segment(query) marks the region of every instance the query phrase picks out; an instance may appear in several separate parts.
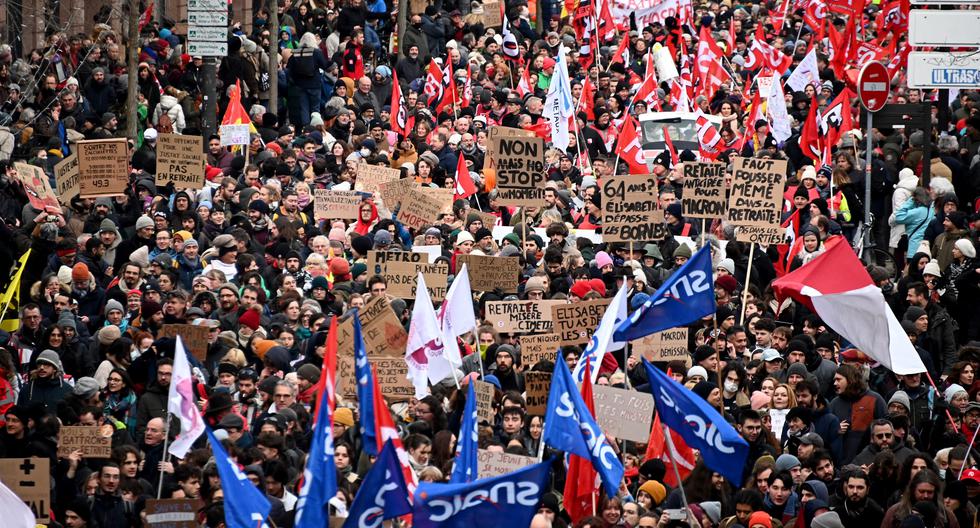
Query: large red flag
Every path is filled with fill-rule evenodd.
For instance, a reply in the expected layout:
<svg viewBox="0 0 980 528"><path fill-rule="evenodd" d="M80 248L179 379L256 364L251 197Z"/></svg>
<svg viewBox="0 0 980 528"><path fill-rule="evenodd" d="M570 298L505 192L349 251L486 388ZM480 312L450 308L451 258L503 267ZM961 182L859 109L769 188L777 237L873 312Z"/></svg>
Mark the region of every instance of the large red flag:
<svg viewBox="0 0 980 528"><path fill-rule="evenodd" d="M585 112L588 120L595 120L594 107L594 88L590 77L586 76L580 96L579 105Z"/></svg>
<svg viewBox="0 0 980 528"><path fill-rule="evenodd" d="M615 152L629 165L631 174L643 174L648 172L642 149L641 138L638 132L635 119L631 115L627 120L618 138Z"/></svg>
<svg viewBox="0 0 980 528"><path fill-rule="evenodd" d="M571 453L563 493L563 505L573 522L595 514L595 506L597 502L598 484L597 478L598 476L589 459L572 454ZM582 398L591 415L595 415L594 401L590 371L591 373L590 360L587 358L586 371L581 389Z"/></svg>
<svg viewBox="0 0 980 528"><path fill-rule="evenodd" d="M722 145L722 140L719 132L705 115L698 110L698 115L696 121L700 153L703 158L714 160L720 152L720 148Z"/></svg>
<svg viewBox="0 0 980 528"><path fill-rule="evenodd" d="M154 6L154 2L150 2L147 7L145 11L141 14L138 20L138 30L141 32L146 25L152 20Z"/></svg>
<svg viewBox="0 0 980 528"><path fill-rule="evenodd" d="M670 431L674 450L672 454L667 445L658 412L654 418L645 454L644 461L652 459L662 459L667 469L663 482L675 488L679 485L673 468L675 464L682 481L690 474L697 462L693 451L678 433Z"/></svg>
<svg viewBox="0 0 980 528"><path fill-rule="evenodd" d="M427 105L431 106L442 97L444 89L443 80L443 71L433 58L430 62L427 72L423 93L426 97Z"/></svg>
<svg viewBox="0 0 980 528"><path fill-rule="evenodd" d="M403 135L407 135L409 131L408 124L408 112L406 106L406 102L402 94L401 88L397 78L397 74L392 69L392 86L390 106L390 125L392 131Z"/></svg>
<svg viewBox="0 0 980 528"><path fill-rule="evenodd" d="M819 106L814 95L812 99L810 109L801 132L799 143L801 149L804 155L812 159L816 163L820 163L821 157L821 150L820 137L818 129L818 118Z"/></svg>
<svg viewBox="0 0 980 528"><path fill-rule="evenodd" d="M461 151L458 156L457 172L455 177L454 200L459 199L465 199L477 192L477 190L466 165L464 156Z"/></svg>
<svg viewBox="0 0 980 528"><path fill-rule="evenodd" d="M671 164L675 165L679 163L679 159L678 154L670 136L667 127L662 127L663 137L664 135L664 140L671 157Z"/></svg>

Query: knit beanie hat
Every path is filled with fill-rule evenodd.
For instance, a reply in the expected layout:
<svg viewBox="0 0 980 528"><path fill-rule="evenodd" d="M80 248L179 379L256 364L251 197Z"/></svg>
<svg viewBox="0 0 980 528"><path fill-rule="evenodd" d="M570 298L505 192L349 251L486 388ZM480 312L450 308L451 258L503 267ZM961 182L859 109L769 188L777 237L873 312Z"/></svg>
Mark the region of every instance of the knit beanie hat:
<svg viewBox="0 0 980 528"><path fill-rule="evenodd" d="M100 344L107 346L113 343L121 337L121 332L120 328L114 325L109 325L101 328L97 333L97 338Z"/></svg>
<svg viewBox="0 0 980 528"><path fill-rule="evenodd" d="M238 321L241 326L245 326L254 331L258 329L260 324L260 313L256 310L248 309L239 317Z"/></svg>
<svg viewBox="0 0 980 528"><path fill-rule="evenodd" d="M80 262L75 264L72 268L71 276L73 281L78 282L87 281L91 275L88 266L84 263Z"/></svg>
<svg viewBox="0 0 980 528"><path fill-rule="evenodd" d="M111 299L107 301L105 308L105 313L108 314L113 311L117 311L121 312L125 315L125 310L122 304L118 301L114 299Z"/></svg>
<svg viewBox="0 0 980 528"><path fill-rule="evenodd" d="M75 316L70 310L62 310L57 321L58 326L65 328L71 328L77 331L77 327L76 323Z"/></svg>
<svg viewBox="0 0 980 528"><path fill-rule="evenodd" d="M99 390L99 384L93 377L82 377L77 380L73 392L77 396L82 399L87 399L91 398L97 394Z"/></svg>
<svg viewBox="0 0 980 528"><path fill-rule="evenodd" d="M965 257L970 258L975 258L977 254L976 248L970 239L963 238L956 241L954 245Z"/></svg>
<svg viewBox="0 0 980 528"><path fill-rule="evenodd" d="M51 365L55 367L58 372L62 372L63 369L60 357L57 352L48 349L41 352L38 357L36 361L38 363L46 363Z"/></svg>

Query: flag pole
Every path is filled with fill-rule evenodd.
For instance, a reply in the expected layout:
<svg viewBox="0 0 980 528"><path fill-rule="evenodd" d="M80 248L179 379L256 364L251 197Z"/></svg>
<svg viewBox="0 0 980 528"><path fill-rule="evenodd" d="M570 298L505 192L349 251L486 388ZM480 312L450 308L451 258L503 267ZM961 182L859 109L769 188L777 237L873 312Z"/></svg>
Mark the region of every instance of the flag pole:
<svg viewBox="0 0 980 528"><path fill-rule="evenodd" d="M164 444L163 445L163 455L161 459L161 464L167 461L169 457L168 451L169 437L170 421L171 415L168 409L166 416ZM159 476L157 492L157 500L161 499L162 491L162 486L164 474L162 467L161 466Z"/></svg>
<svg viewBox="0 0 980 528"><path fill-rule="evenodd" d="M671 434L667 426L661 423L668 453L676 480L678 488L680 492L685 511L690 512L688 502L676 461L674 456L675 452L675 447L672 440Z"/></svg>
<svg viewBox="0 0 980 528"><path fill-rule="evenodd" d="M747 299L754 256L755 243L750 243L750 249L746 274L741 299L741 311L739 321L739 325L744 325L744 320L746 309L746 299Z"/></svg>
<svg viewBox="0 0 980 528"><path fill-rule="evenodd" d="M973 435L970 443L967 450L968 456L972 451L978 432L980 432L980 426L975 431ZM965 462L961 467L957 480L960 480L967 465Z"/></svg>

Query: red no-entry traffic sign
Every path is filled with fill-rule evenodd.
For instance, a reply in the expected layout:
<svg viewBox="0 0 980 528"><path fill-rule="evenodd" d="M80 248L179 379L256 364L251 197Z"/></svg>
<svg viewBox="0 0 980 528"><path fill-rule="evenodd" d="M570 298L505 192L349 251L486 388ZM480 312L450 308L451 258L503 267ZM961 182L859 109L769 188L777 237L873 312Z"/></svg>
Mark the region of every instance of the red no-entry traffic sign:
<svg viewBox="0 0 980 528"><path fill-rule="evenodd" d="M861 104L870 112L876 112L882 109L887 102L889 90L890 81L887 69L882 63L875 61L869 61L861 69L858 76L858 94Z"/></svg>

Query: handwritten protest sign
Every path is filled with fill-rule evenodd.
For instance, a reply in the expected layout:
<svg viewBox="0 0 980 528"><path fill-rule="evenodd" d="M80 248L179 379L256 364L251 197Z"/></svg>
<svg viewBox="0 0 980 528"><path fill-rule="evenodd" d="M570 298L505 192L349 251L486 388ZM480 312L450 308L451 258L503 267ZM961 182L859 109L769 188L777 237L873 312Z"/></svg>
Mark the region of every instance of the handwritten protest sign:
<svg viewBox="0 0 980 528"><path fill-rule="evenodd" d="M394 311L387 296L372 296L364 307L359 310L359 314L362 324L362 336L364 340L369 358L382 357L392 357L403 358L407 341L407 333L399 320L398 316ZM353 318L348 318L338 324L338 355L352 357L354 352L353 333Z"/></svg>
<svg viewBox="0 0 980 528"><path fill-rule="evenodd" d="M149 528L198 528L197 513L203 506L203 501L194 499L147 499L144 511L146 518L146 523Z"/></svg>
<svg viewBox="0 0 980 528"><path fill-rule="evenodd" d="M552 373L548 372L529 371L525 373L526 402L527 412L530 415L544 416L547 408L547 404L550 388Z"/></svg>
<svg viewBox="0 0 980 528"><path fill-rule="evenodd" d="M220 125L219 133L221 146L248 145L250 136L250 129L248 124L229 124L225 125Z"/></svg>
<svg viewBox="0 0 980 528"><path fill-rule="evenodd" d="M316 219L358 219L359 207L363 200L363 195L356 191L333 190L323 189L314 189L314 215Z"/></svg>
<svg viewBox="0 0 980 528"><path fill-rule="evenodd" d="M553 328L551 306L567 303L563 300L540 300L538 301L494 301L486 303L486 319L498 332L511 333L519 332L524 333L551 333Z"/></svg>
<svg viewBox="0 0 980 528"><path fill-rule="evenodd" d="M15 177L22 185L33 208L43 210L49 208L60 211L61 207L58 200L50 186L49 179L42 168L26 163L14 162L15 173Z"/></svg>
<svg viewBox="0 0 980 528"><path fill-rule="evenodd" d="M103 436L99 426L62 426L59 432L58 453L59 457L66 457L76 450L80 450L85 458L111 458L111 436Z"/></svg>
<svg viewBox="0 0 980 528"><path fill-rule="evenodd" d="M491 126L488 134L487 143L487 149L484 164L483 174L487 177L496 178L496 165L495 160L499 151L499 142L501 137L533 137L534 133L523 129L498 126Z"/></svg>
<svg viewBox="0 0 980 528"><path fill-rule="evenodd" d="M735 157L734 162L735 167L728 209L728 220L737 227L736 236L737 241L765 244L781 243L785 237L784 230L780 226L784 181L787 168L787 161L783 160Z"/></svg>
<svg viewBox="0 0 980 528"><path fill-rule="evenodd" d="M481 449L478 452L478 469L477 474L480 479L504 475L531 465L537 462L536 458L527 456L515 455L503 452L493 452Z"/></svg>
<svg viewBox="0 0 980 528"><path fill-rule="evenodd" d="M371 362L376 369L379 385L383 396L394 401L404 401L410 399L414 396L414 388L407 378L408 367L403 357L372 357ZM354 360L353 356L338 356L338 392L346 399L356 401L356 380Z"/></svg>
<svg viewBox="0 0 980 528"><path fill-rule="evenodd" d="M543 360L555 362L557 358L557 352L561 344L561 336L557 334L552 333L548 334L526 335L519 336L520 341L522 361L525 365L532 366Z"/></svg>
<svg viewBox="0 0 980 528"><path fill-rule="evenodd" d="M426 256L421 253L404 251L385 251L369 250L367 257L367 271L369 275L381 275L383 272L383 265L389 262L401 262L424 263L428 260Z"/></svg>
<svg viewBox="0 0 980 528"><path fill-rule="evenodd" d="M205 176L204 167L206 159L203 149L203 140L201 136L171 134L159 134L157 142L157 170L155 182L160 186L164 186L172 182L176 188L202 189L205 184Z"/></svg>
<svg viewBox="0 0 980 528"><path fill-rule="evenodd" d="M357 165L357 173L354 190L376 193L380 193L382 184L395 181L400 179L401 174L400 170L378 165L373 165L366 163L361 163Z"/></svg>
<svg viewBox="0 0 980 528"><path fill-rule="evenodd" d="M684 216L692 218L717 219L725 218L727 202L724 185L725 165L718 163L696 162L685 162L683 166L684 172L684 191L682 201Z"/></svg>
<svg viewBox="0 0 980 528"><path fill-rule="evenodd" d="M196 359L203 361L206 359L209 345L209 328L206 326L200 326L189 324L164 324L161 329L160 337L169 337L174 338L179 335L182 339L186 350L192 353Z"/></svg>
<svg viewBox="0 0 980 528"><path fill-rule="evenodd" d="M33 513L38 524L47 524L50 519L51 498L50 469L50 460L46 458L9 458L0 460L0 481L17 497L24 502Z"/></svg>
<svg viewBox="0 0 980 528"><path fill-rule="evenodd" d="M492 291L498 288L505 293L516 293L521 271L519 257L496 257L470 254L472 255L457 255L457 273L463 264L466 263L472 291Z"/></svg>
<svg viewBox="0 0 980 528"><path fill-rule="evenodd" d="M475 380L471 382L476 384L474 386L476 397L476 408L478 421L493 423L494 415L494 402L495 388L492 384L479 380Z"/></svg>
<svg viewBox="0 0 980 528"><path fill-rule="evenodd" d="M382 183L381 182L379 192L381 197L388 208L392 210L400 204L408 190L417 190L421 186L411 177Z"/></svg>
<svg viewBox="0 0 980 528"><path fill-rule="evenodd" d="M418 273L422 273L432 301L440 301L444 298L447 291L449 264L444 262L436 264L420 263L390 262L384 265L383 275L387 282L387 294L396 297L404 299L414 299L416 295Z"/></svg>
<svg viewBox="0 0 980 528"><path fill-rule="evenodd" d="M675 360L691 358L688 349L688 328L674 328L654 333L637 340L632 341L632 348L634 355L641 355L651 362L667 362Z"/></svg>
<svg viewBox="0 0 980 528"><path fill-rule="evenodd" d="M398 221L408 228L419 230L423 227L435 223L442 211L444 205L435 197L431 196L420 190L412 189L408 189L404 196L401 206L397 214Z"/></svg>
<svg viewBox="0 0 980 528"><path fill-rule="evenodd" d="M432 197L440 206L439 214L447 214L451 212L455 195L455 190L451 188L420 188L419 191Z"/></svg>
<svg viewBox="0 0 980 528"><path fill-rule="evenodd" d="M468 214L476 214L480 219L482 223L482 227L492 230L500 221L500 217L491 213L474 210L471 209Z"/></svg>
<svg viewBox="0 0 980 528"><path fill-rule="evenodd" d="M502 26L502 15L501 4L499 0L491 0L483 4L484 16L484 21L485 27L492 27L496 28Z"/></svg>
<svg viewBox="0 0 980 528"><path fill-rule="evenodd" d="M79 195L80 187L79 160L76 154L73 153L55 165L54 170L56 178L57 196L61 204L65 205L69 205L72 199Z"/></svg>
<svg viewBox="0 0 980 528"><path fill-rule="evenodd" d="M560 304L551 307L554 332L559 336L561 346L587 343L590 339L612 299L596 299L568 304Z"/></svg>
<svg viewBox="0 0 980 528"><path fill-rule="evenodd" d="M502 135L495 138L497 149L494 153L494 158L496 173L496 187L499 193L498 202L506 205L529 206L540 206L543 201L544 191L543 187L546 179L544 160L544 142L539 136L524 137L513 135ZM492 127L491 134L496 129Z"/></svg>
<svg viewBox="0 0 980 528"><path fill-rule="evenodd" d="M641 176L612 176L604 178L602 186L602 237L604 242L662 240L668 233L664 218L663 211L658 208L658 199L657 180L653 175Z"/></svg>
<svg viewBox="0 0 980 528"><path fill-rule="evenodd" d="M654 398L650 393L623 389L608 386L594 385L593 390L593 399L595 406L595 416L600 426L604 432L617 438L639 442L645 442L649 439L654 407Z"/></svg>
<svg viewBox="0 0 980 528"><path fill-rule="evenodd" d="M126 138L117 138L101 140L84 140L76 143L77 153L79 161L80 187L80 197L95 197L121 195L125 193L129 180L128 172L129 162L128 144Z"/></svg>

